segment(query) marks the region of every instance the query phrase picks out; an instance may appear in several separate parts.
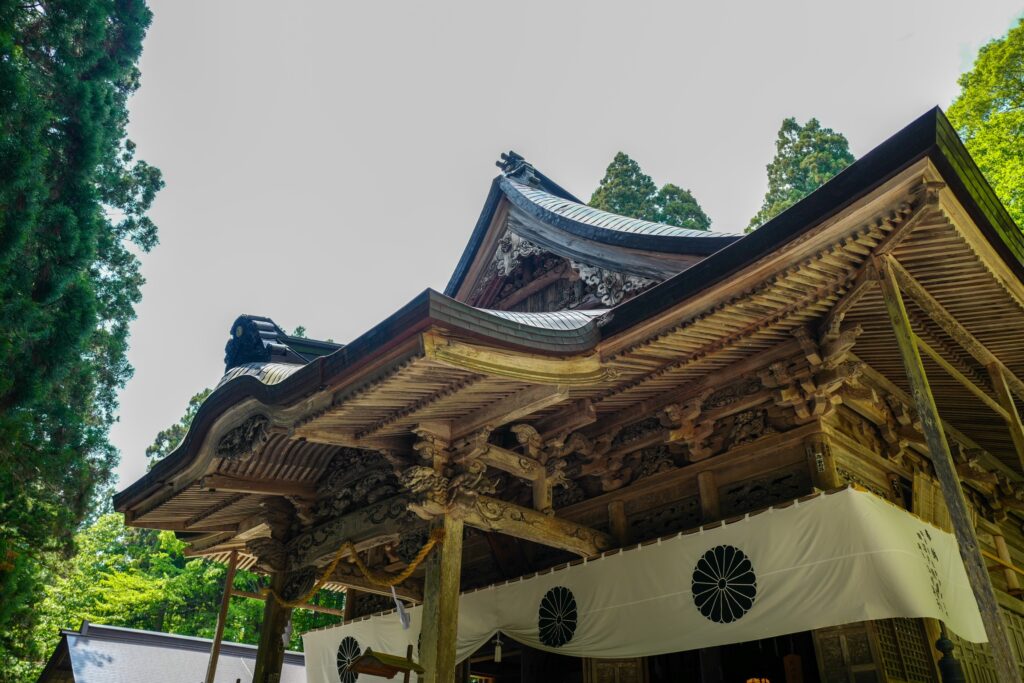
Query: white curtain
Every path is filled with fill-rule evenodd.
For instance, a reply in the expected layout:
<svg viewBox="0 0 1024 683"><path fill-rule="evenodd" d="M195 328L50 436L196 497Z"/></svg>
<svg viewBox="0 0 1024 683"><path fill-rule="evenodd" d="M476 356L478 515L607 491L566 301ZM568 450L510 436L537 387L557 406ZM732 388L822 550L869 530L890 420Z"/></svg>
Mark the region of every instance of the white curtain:
<svg viewBox="0 0 1024 683"><path fill-rule="evenodd" d="M461 662L499 632L533 648L574 656L607 658L647 656L765 638L858 621L903 617L939 618L961 637L974 642L986 641L983 625L954 538L873 494L850 488L782 508L774 508L727 525L677 536L529 578L466 593L460 597L457 656ZM303 635L309 683L352 683L342 676L346 653L367 648L403 656L409 643L417 646L421 608L411 608L411 629L403 630L397 614L391 613ZM363 675L359 682L379 680Z"/></svg>

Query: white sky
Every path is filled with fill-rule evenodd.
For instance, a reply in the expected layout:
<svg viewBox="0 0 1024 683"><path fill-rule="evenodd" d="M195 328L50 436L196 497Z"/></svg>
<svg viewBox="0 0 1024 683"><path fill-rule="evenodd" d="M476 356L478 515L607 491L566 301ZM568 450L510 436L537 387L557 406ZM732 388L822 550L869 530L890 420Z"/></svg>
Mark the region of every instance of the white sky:
<svg viewBox="0 0 1024 683"><path fill-rule="evenodd" d="M132 334L130 359L137 372L121 396L120 422L111 433L121 451L120 488L145 473L145 449L157 432L179 418L192 394L218 382L231 321L242 312L269 316L288 331L303 324L311 337L350 341L428 287L443 289L479 214L500 152L512 149L586 201L617 150L626 151L659 183L672 182L692 190L719 231L740 231L760 206L778 127L785 116L812 117L845 134L858 157L937 103L945 108L957 92L956 80L985 42L1006 32L1024 10L1023 3L1004 0L696 2L481 2L305 2L150 0L155 15L141 62L143 88L132 101L130 135L138 144L140 157L162 169L167 183L152 211L162 244L143 260L147 283Z"/></svg>

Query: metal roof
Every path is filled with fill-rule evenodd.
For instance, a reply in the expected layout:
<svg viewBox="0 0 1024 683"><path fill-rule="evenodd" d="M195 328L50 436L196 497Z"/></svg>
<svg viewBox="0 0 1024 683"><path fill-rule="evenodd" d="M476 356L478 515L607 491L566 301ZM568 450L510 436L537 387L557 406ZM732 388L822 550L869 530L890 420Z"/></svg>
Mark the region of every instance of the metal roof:
<svg viewBox="0 0 1024 683"><path fill-rule="evenodd" d="M514 188L524 197L538 206L557 215L598 228L620 232L673 237L729 237L736 240L738 235L728 235L711 231L691 229L627 217L594 208L556 196L537 188L508 179L508 184Z"/></svg>
<svg viewBox="0 0 1024 683"><path fill-rule="evenodd" d="M610 309L576 310L568 310L549 312L520 312L484 309L477 309L484 313L524 325L532 327L553 330L577 330L584 327L596 318L606 313Z"/></svg>
<svg viewBox="0 0 1024 683"><path fill-rule="evenodd" d="M57 673L71 669L74 683L121 683L125 681L159 681L163 683L194 683L205 678L212 640L164 633L84 623L79 631L62 630L62 639L39 681L62 680ZM221 648L215 682L232 683L251 680L257 652L256 646L224 642ZM286 652L280 681L284 683L305 683L304 654L295 652Z"/></svg>

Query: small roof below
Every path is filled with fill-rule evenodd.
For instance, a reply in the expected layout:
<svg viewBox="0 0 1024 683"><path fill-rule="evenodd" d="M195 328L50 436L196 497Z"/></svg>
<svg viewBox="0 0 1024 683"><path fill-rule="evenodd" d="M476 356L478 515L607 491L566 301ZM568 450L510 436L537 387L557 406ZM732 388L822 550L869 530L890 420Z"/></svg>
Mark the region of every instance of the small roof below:
<svg viewBox="0 0 1024 683"><path fill-rule="evenodd" d="M149 631L101 625L84 622L79 630L62 630L61 640L39 679L39 683L52 683L71 680L75 683L120 683L126 681L159 681L163 683L193 683L204 680L213 640ZM215 679L216 683L233 683L252 680L257 650L256 646L223 642ZM281 683L305 683L304 654L296 652L286 652L281 677Z"/></svg>

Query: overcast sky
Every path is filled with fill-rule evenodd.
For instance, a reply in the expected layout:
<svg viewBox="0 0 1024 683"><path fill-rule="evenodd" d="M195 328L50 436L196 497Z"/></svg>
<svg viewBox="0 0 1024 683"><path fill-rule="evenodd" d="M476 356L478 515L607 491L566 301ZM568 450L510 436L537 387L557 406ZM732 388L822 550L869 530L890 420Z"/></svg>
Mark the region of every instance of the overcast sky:
<svg viewBox="0 0 1024 683"><path fill-rule="evenodd" d="M934 105L948 106L981 44L1006 32L1024 9L1020 1L711 2L333 2L151 0L154 16L141 62L142 88L132 101L130 133L142 158L162 169L167 184L152 209L162 244L142 260L147 283L132 331L130 359L137 372L121 396L120 420L111 435L121 452L120 487L145 473L145 449L159 430L179 419L191 395L216 383L223 371L223 350L232 320L242 312L269 316L288 331L303 324L311 337L349 341L428 287L443 289L479 214L500 152L514 149L567 189L587 200L617 150L628 152L658 184L672 182L692 190L719 231L739 232L760 206L777 130L783 117L814 118L846 135L858 157Z"/></svg>

